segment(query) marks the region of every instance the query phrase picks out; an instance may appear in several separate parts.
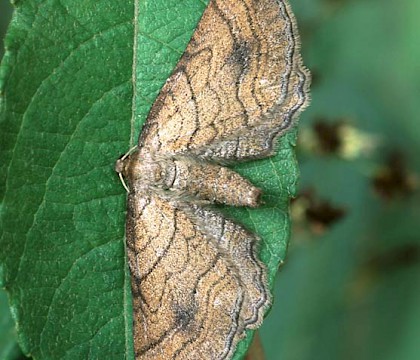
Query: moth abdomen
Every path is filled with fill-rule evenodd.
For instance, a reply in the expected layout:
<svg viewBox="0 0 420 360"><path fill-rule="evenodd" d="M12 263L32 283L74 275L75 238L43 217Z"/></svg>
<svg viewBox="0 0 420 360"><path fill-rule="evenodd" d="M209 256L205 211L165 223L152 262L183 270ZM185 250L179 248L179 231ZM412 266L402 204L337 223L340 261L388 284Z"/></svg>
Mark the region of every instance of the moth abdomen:
<svg viewBox="0 0 420 360"><path fill-rule="evenodd" d="M167 176L168 181L167 186L169 190L173 190L185 193L201 200L206 200L215 203L219 203L234 206L240 206L257 207L260 203L261 190L253 185L252 183L231 169L220 165L203 162L192 161L187 159L173 161L174 167L168 165L167 169L172 171L171 176Z"/></svg>

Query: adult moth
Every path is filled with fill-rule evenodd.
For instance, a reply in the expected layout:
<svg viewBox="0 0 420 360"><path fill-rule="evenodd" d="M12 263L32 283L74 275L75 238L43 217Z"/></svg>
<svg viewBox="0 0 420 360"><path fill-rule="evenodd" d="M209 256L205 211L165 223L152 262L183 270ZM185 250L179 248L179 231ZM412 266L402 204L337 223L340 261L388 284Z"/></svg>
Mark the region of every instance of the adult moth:
<svg viewBox="0 0 420 360"><path fill-rule="evenodd" d="M294 18L288 3L283 0L210 0L186 50L152 106L134 152L117 161L116 170L127 179L129 187L126 228L128 258L131 273L134 314L134 344L137 359L228 359L233 356L237 343L245 334L245 330L258 328L270 301L266 269L258 256L258 236L209 207L213 202L234 206L258 207L261 190L226 165L233 162L256 160L273 155L277 139L289 129L308 101L309 74L303 66L299 52L299 39Z"/></svg>

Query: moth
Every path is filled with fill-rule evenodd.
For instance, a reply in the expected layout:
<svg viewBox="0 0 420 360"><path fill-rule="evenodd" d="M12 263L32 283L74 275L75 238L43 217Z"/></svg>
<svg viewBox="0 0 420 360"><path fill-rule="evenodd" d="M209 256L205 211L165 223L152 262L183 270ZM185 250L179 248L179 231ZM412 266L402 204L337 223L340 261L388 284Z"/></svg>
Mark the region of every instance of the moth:
<svg viewBox="0 0 420 360"><path fill-rule="evenodd" d="M229 167L231 163L262 159L274 154L277 139L294 125L295 120L308 102L309 72L303 67L299 50L299 37L291 8L285 0L211 0L204 13L184 53L151 108L135 150L117 161L115 170L127 180L129 188L126 225L127 251L132 280L135 355L137 359L230 359L247 329L255 329L260 325L271 300L267 279L267 270L258 255L259 237L240 224L226 218L209 205L218 203L233 206L259 207L261 190Z"/></svg>

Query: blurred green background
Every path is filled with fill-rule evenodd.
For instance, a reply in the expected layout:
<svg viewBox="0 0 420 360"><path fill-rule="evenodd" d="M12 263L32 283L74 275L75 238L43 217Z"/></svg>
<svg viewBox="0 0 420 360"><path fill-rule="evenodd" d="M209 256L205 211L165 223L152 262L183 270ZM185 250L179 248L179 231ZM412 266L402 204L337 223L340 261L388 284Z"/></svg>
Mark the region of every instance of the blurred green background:
<svg viewBox="0 0 420 360"><path fill-rule="evenodd" d="M292 5L299 23L304 61L313 73L312 103L300 120L300 139L297 151L301 170L300 195L291 205L294 227L287 261L278 275L274 305L260 332L267 360L327 360L331 359L388 360L414 360L420 358L420 199L419 190L420 156L420 124L417 113L420 95L420 50L418 16L420 12L420 2L415 0L292 0ZM5 295L0 293L0 359L19 359ZM0 0L0 37L2 40L12 11L8 1ZM1 43L0 56L4 53Z"/></svg>

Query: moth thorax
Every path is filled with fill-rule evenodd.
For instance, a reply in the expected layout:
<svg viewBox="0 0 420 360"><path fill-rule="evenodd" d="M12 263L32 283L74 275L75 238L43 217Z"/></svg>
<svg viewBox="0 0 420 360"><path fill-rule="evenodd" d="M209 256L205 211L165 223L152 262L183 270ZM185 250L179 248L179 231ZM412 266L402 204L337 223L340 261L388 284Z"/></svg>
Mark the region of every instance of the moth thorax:
<svg viewBox="0 0 420 360"><path fill-rule="evenodd" d="M163 170L160 163L155 161L151 159L142 158L138 157L133 157L135 158L130 159L130 164L128 169L129 173L127 174L130 182L139 181L143 184L148 185L154 185L159 184L162 180L162 175Z"/></svg>

